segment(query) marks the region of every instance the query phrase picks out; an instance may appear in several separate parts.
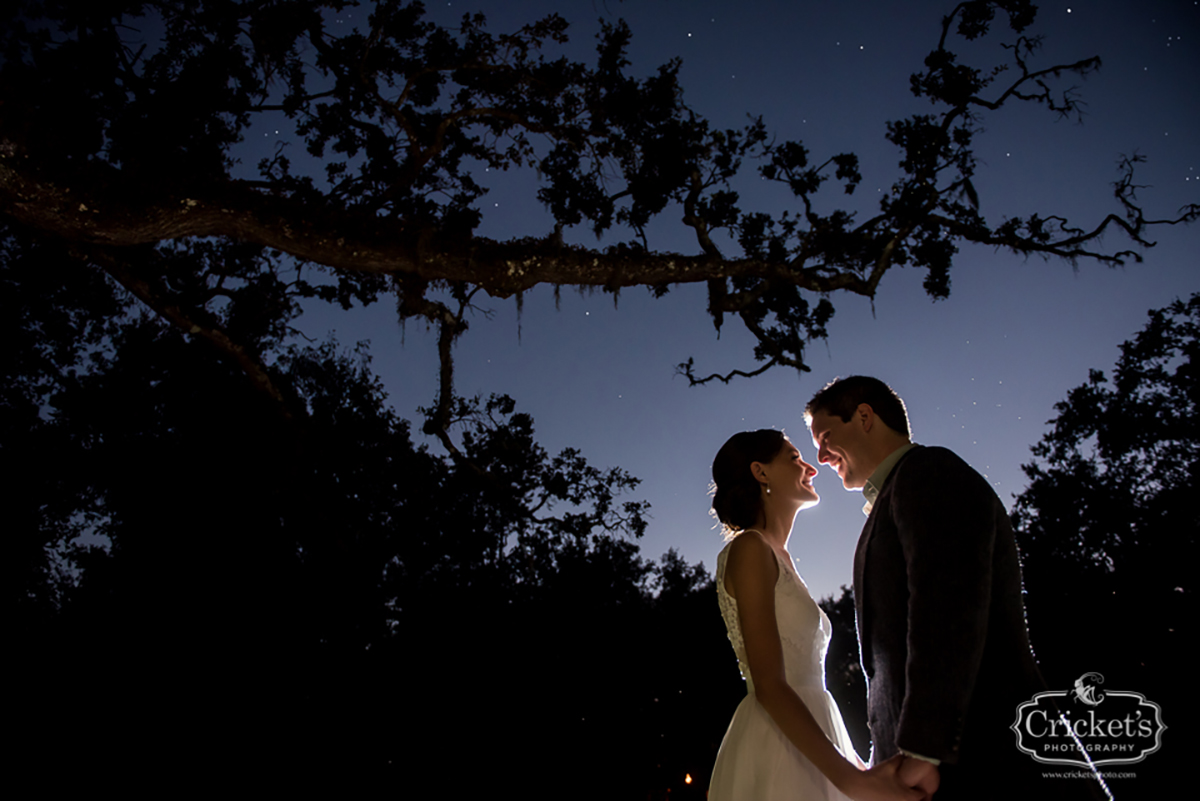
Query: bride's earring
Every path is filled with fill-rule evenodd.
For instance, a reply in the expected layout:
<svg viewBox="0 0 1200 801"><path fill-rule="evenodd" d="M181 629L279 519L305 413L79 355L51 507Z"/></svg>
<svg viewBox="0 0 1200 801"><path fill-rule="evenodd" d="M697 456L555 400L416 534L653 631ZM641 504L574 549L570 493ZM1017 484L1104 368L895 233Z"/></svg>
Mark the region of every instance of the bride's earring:
<svg viewBox="0 0 1200 801"><path fill-rule="evenodd" d="M768 482L765 486L765 490L767 495L769 496L771 494L771 490Z"/></svg>

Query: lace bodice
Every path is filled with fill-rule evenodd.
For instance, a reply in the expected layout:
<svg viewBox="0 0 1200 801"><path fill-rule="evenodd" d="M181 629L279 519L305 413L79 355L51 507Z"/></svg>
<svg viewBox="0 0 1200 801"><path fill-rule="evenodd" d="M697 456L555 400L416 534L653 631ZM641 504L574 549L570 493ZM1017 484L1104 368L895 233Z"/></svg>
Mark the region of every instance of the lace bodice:
<svg viewBox="0 0 1200 801"><path fill-rule="evenodd" d="M824 660L832 630L830 622L813 598L792 564L776 553L779 574L775 589L775 613L781 644L787 681L793 688L808 687L824 688ZM716 580L719 604L729 637L738 660L740 672L747 683L748 692L754 692L741 629L737 601L725 590L724 575L730 544L718 554Z"/></svg>

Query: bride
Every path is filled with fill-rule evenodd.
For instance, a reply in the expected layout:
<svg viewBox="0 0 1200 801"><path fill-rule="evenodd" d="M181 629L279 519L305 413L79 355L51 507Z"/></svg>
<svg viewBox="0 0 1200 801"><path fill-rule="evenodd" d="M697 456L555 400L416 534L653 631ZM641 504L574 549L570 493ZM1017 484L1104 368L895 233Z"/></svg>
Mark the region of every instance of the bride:
<svg viewBox="0 0 1200 801"><path fill-rule="evenodd" d="M856 754L836 704L824 685L824 659L832 627L801 579L786 548L797 512L820 501L811 483L817 469L803 461L797 448L780 432L766 429L736 434L720 449L713 463L714 494L713 509L731 540L717 558L717 583L720 608L749 693L737 708L718 753L708 797L712 801L766 801L770 799L857 801L879 799L919 801L926 793L907 786L900 757L867 770Z"/></svg>

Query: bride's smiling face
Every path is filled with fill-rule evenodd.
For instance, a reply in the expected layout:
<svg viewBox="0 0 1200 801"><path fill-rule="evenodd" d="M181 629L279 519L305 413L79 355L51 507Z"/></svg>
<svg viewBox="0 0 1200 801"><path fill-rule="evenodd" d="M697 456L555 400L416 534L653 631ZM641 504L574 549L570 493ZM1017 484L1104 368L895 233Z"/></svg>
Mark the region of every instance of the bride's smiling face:
<svg viewBox="0 0 1200 801"><path fill-rule="evenodd" d="M816 468L804 461L797 447L790 441L785 439L781 450L771 462L763 465L763 472L768 481L772 496L778 493L784 493L784 497L792 497L801 502L801 508L806 508L815 504L820 500L812 482L817 472Z"/></svg>

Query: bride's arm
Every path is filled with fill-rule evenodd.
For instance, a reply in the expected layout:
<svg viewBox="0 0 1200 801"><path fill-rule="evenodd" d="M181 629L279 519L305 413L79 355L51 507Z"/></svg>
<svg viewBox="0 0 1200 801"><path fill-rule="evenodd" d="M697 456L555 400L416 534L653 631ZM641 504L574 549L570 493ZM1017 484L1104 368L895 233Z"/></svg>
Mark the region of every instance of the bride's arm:
<svg viewBox="0 0 1200 801"><path fill-rule="evenodd" d="M822 730L803 701L787 682L775 610L775 591L779 567L770 545L756 531L747 531L738 536L731 547L726 564L725 580L738 605L740 623L752 680L758 700L783 732L804 756L842 792L854 799L921 799L921 794L901 784L896 774L897 761L890 761L869 771L863 771L840 754Z"/></svg>

